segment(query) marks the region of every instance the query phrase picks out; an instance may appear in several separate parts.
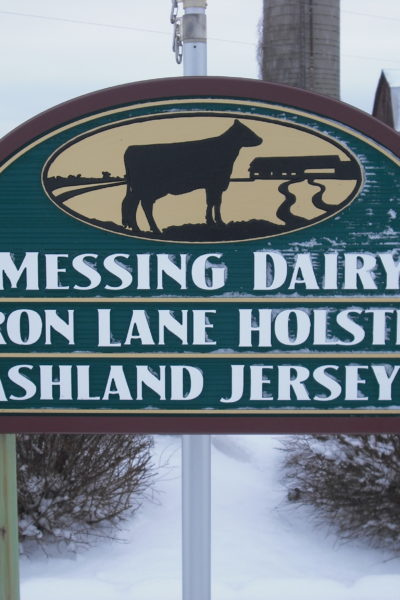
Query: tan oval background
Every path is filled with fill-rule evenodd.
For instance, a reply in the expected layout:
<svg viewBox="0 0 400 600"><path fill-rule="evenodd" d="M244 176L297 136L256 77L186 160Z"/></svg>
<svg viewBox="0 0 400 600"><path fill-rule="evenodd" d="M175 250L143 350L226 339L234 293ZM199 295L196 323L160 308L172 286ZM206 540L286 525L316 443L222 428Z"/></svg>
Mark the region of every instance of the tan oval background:
<svg viewBox="0 0 400 600"><path fill-rule="evenodd" d="M237 118L263 140L262 145L242 148L234 164L231 179L247 179L247 181L232 181L222 197L221 215L224 222L248 222L252 220L264 220L278 226L286 225L276 214L285 198L278 188L283 180L261 180L249 181L249 164L257 157L306 156L337 155L341 161L351 161L349 154L327 139L317 136L310 130L299 129L295 126L238 116L191 116L185 115L173 118L152 118L148 120L125 123L104 130L95 131L74 142L50 159L44 185L52 200L67 211L91 224L122 233L130 233L122 228L121 205L126 193L124 159L124 153L128 146L175 143L210 138L220 135L229 129ZM156 201L153 212L156 223L161 231L171 227L205 223L206 202L204 189L198 189L186 194L165 196ZM319 222L332 214L315 206L312 201L316 188L303 181L290 184L289 191L296 196L296 202L290 209L292 215ZM323 179L315 181L322 183L326 188L323 196L325 204L337 208L333 214L339 211L353 194L359 184L358 180ZM138 228L145 236L151 230L140 205L137 214ZM282 233L300 228L292 227ZM179 163L176 168L179 175Z"/></svg>

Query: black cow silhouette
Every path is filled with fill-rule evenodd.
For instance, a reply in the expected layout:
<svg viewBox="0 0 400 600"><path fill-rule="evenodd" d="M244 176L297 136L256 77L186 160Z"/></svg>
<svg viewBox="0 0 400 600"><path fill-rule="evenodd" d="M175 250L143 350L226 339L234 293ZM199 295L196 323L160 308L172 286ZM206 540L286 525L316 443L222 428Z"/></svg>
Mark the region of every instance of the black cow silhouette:
<svg viewBox="0 0 400 600"><path fill-rule="evenodd" d="M168 194L179 195L198 189L206 189L206 225L222 224L220 209L223 193L228 187L234 163L242 147L258 146L263 140L237 119L232 126L220 136L194 141L136 146L129 146L125 152L124 157L126 172L127 192L122 204L122 225L138 231L136 213L140 202L153 233L161 233L153 217L153 206L156 200Z"/></svg>

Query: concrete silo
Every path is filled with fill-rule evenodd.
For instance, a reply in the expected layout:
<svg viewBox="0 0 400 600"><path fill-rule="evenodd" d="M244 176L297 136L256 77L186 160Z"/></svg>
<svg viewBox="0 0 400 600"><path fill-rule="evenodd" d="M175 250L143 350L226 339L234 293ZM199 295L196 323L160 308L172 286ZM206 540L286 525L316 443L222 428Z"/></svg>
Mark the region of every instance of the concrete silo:
<svg viewBox="0 0 400 600"><path fill-rule="evenodd" d="M340 96L340 0L264 0L263 26L262 39L260 45L260 58L263 80L285 84L309 90L336 98Z"/></svg>

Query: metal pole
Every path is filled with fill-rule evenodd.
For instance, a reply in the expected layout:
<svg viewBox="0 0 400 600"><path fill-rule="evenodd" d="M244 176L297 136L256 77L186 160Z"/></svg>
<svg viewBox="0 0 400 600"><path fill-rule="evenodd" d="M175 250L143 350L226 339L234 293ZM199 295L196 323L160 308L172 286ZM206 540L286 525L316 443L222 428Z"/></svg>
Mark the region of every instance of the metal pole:
<svg viewBox="0 0 400 600"><path fill-rule="evenodd" d="M183 435L182 440L182 540L183 600L211 600L211 435ZM180 22L177 15L178 2L172 0L174 16L171 20L178 25L174 45L178 63L183 57L184 76L207 76L206 13L207 0L177 0L183 3L184 14ZM179 49L182 45L182 57Z"/></svg>
<svg viewBox="0 0 400 600"><path fill-rule="evenodd" d="M184 66L184 76L196 76L207 75L207 48L206 37L207 33L206 28L206 8L207 4L206 0L180 0L183 1L184 14L182 18L183 68Z"/></svg>
<svg viewBox="0 0 400 600"><path fill-rule="evenodd" d="M2 434L0 437L0 600L19 600L19 563L18 530L17 491L16 468L16 436L13 434Z"/></svg>
<svg viewBox="0 0 400 600"><path fill-rule="evenodd" d="M210 600L211 596L211 524L210 439L210 435L184 435L182 442L182 547L183 557L182 561L183 573L183 600Z"/></svg>

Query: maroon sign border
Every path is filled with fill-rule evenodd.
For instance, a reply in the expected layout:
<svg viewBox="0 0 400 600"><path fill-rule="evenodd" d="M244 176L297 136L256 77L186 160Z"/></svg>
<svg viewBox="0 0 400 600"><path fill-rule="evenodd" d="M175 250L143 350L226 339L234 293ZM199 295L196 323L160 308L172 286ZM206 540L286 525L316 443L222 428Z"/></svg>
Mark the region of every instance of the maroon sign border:
<svg viewBox="0 0 400 600"><path fill-rule="evenodd" d="M0 433L136 433L159 434L305 434L309 433L330 434L340 433L357 434L381 433L400 434L400 416L314 416L245 416L178 416L174 415L152 416L131 416L97 415L93 416L49 415L38 414L33 416L15 416L5 415L0 417Z"/></svg>
<svg viewBox="0 0 400 600"><path fill-rule="evenodd" d="M400 152L400 137L398 133L371 116L349 105L303 90L256 80L219 77L184 77L152 80L112 87L82 96L59 105L42 113L13 130L0 141L0 164L33 140L66 123L88 115L131 103L167 99L227 97L237 100L250 100L281 104L310 112L331 119L362 133L398 156ZM254 414L235 416L211 415L122 415L59 415L39 413L34 415L0 415L0 433L30 432L79 433L189 433L195 434L210 433L232 434L237 433L280 433L284 434L301 433L400 433L400 416L357 416L307 415L291 416L258 415Z"/></svg>

